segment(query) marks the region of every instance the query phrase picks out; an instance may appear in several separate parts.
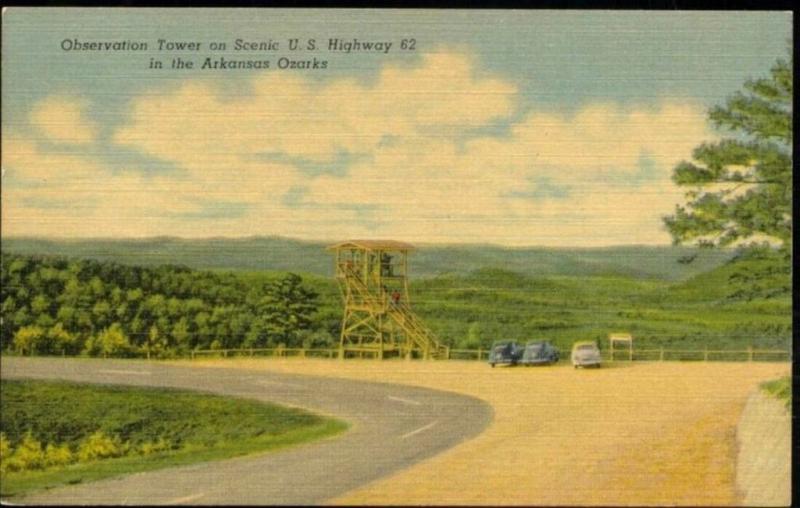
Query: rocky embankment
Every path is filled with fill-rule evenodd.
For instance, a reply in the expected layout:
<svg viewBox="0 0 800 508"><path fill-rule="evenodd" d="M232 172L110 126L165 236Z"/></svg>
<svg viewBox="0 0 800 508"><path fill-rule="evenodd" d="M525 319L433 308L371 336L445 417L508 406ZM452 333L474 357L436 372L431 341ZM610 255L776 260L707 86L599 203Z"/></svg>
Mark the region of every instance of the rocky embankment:
<svg viewBox="0 0 800 508"><path fill-rule="evenodd" d="M737 440L738 448L736 485L742 496L742 504L746 506L789 506L791 502L791 416L782 403L759 389L750 395L737 428Z"/></svg>

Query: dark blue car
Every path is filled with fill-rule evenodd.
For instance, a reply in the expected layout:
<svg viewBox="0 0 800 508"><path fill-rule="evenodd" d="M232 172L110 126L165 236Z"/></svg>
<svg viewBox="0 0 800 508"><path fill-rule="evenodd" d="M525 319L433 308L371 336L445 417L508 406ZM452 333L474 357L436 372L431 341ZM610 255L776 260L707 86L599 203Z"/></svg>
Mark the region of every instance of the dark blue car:
<svg viewBox="0 0 800 508"><path fill-rule="evenodd" d="M532 365L549 364L558 362L560 355L559 350L548 341L542 340L531 341L526 344L520 363L527 366Z"/></svg>
<svg viewBox="0 0 800 508"><path fill-rule="evenodd" d="M502 364L515 365L521 360L524 349L518 345L516 341L507 340L505 341L498 341L494 342L491 348L488 361L491 367L493 367L497 364Z"/></svg>

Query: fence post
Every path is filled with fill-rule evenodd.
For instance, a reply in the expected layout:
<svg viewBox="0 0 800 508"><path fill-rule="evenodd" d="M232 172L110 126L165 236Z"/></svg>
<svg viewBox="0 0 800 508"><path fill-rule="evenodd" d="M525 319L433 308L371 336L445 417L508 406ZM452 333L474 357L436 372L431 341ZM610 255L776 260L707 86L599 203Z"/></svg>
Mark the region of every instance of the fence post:
<svg viewBox="0 0 800 508"><path fill-rule="evenodd" d="M704 362L707 362L708 360L708 355L709 353L707 347L704 350Z"/></svg>
<svg viewBox="0 0 800 508"><path fill-rule="evenodd" d="M477 356L478 361L482 360L482 348L479 348L478 351L478 358Z"/></svg>
<svg viewBox="0 0 800 508"><path fill-rule="evenodd" d="M223 349L223 357L227 357L227 353L228 351L227 349Z"/></svg>
<svg viewBox="0 0 800 508"><path fill-rule="evenodd" d="M664 360L664 348L663 345L660 349L660 352L659 361L663 362Z"/></svg>
<svg viewBox="0 0 800 508"><path fill-rule="evenodd" d="M748 348L748 361L752 362L753 360L753 348L754 347L750 346Z"/></svg>
<svg viewBox="0 0 800 508"><path fill-rule="evenodd" d="M194 360L195 358L195 352L193 349L191 352L191 359Z"/></svg>

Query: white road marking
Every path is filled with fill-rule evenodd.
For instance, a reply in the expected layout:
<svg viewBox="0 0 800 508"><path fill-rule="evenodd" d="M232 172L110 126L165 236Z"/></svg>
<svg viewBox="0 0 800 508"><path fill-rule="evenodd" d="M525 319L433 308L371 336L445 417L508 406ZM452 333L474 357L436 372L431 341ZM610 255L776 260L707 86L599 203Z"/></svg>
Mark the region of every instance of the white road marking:
<svg viewBox="0 0 800 508"><path fill-rule="evenodd" d="M400 439L405 439L429 429L435 426L438 422L439 421L435 421L431 423L420 428L410 432L401 436L400 435Z"/></svg>
<svg viewBox="0 0 800 508"><path fill-rule="evenodd" d="M256 383L261 385L270 386L282 386L294 388L303 388L303 385L293 383L273 381L267 380L257 380Z"/></svg>
<svg viewBox="0 0 800 508"><path fill-rule="evenodd" d="M388 399L406 404L415 405L421 405L421 403L417 401L412 400L393 396L387 396Z"/></svg>
<svg viewBox="0 0 800 508"><path fill-rule="evenodd" d="M165 505L173 505L187 503L198 499L206 495L204 493L197 494L174 499L166 502Z"/></svg>
<svg viewBox="0 0 800 508"><path fill-rule="evenodd" d="M130 375L128 374L137 375L144 375L148 376L152 374L149 372L126 370L117 370L110 369L106 370L99 370L98 373L111 374L117 374Z"/></svg>

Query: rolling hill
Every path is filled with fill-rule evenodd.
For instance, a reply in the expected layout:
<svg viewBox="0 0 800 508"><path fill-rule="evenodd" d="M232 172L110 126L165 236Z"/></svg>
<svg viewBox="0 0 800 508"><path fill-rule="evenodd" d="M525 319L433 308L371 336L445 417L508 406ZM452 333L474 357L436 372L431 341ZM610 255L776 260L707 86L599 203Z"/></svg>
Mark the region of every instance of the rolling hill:
<svg viewBox="0 0 800 508"><path fill-rule="evenodd" d="M531 276L565 275L570 276L626 276L677 281L685 280L721 265L734 255L733 251L703 250L687 247L655 246L626 246L595 248L558 248L540 247L510 248L493 245L441 244L420 244L410 259L412 275L417 279L449 274L464 275L485 267L497 267ZM251 271L264 270L290 271L332 276L332 260L323 243L279 237L267 237L188 239L161 237L142 239L52 239L13 237L2 239L2 251L31 255L56 255L149 266L176 264L198 269L218 269Z"/></svg>

